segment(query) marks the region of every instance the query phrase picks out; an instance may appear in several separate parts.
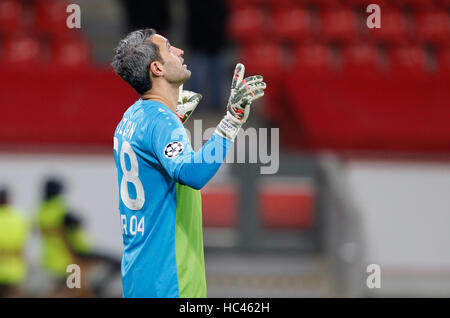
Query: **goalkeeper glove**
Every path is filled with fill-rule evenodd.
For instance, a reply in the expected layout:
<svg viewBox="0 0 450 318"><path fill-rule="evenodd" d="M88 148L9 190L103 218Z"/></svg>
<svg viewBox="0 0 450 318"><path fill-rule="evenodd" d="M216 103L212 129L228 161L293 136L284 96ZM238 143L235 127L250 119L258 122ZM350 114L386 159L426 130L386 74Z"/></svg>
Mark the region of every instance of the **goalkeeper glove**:
<svg viewBox="0 0 450 318"><path fill-rule="evenodd" d="M227 113L217 127L215 132L223 137L232 141L237 135L241 126L246 122L250 112L250 106L253 101L260 98L264 95L264 89L267 87L261 75L251 76L244 79L245 68L243 64L239 63L236 66L231 87L231 92L227 107Z"/></svg>
<svg viewBox="0 0 450 318"><path fill-rule="evenodd" d="M176 115L179 117L183 124L186 122L193 112L202 98L202 95L191 91L186 90L182 90L182 87L180 87L180 91L178 103L176 109Z"/></svg>

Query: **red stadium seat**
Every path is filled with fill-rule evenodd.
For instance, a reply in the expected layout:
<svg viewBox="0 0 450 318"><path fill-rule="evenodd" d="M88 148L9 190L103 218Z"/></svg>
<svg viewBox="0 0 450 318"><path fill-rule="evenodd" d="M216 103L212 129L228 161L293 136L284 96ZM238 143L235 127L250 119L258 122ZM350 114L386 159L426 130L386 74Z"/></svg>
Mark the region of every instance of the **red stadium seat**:
<svg viewBox="0 0 450 318"><path fill-rule="evenodd" d="M263 38L264 32L264 15L262 11L258 9L250 7L247 7L236 11L231 14L228 20L228 33L230 38L238 42L246 43L250 43L254 42L259 41Z"/></svg>
<svg viewBox="0 0 450 318"><path fill-rule="evenodd" d="M5 33L15 32L19 30L23 25L23 6L21 2L17 0L0 0L0 32Z"/></svg>
<svg viewBox="0 0 450 318"><path fill-rule="evenodd" d="M364 12L368 5L376 3L377 4L381 7L383 8L387 6L389 1L387 2L384 0L376 0L378 1L370 0L345 0L345 3L353 7L364 8Z"/></svg>
<svg viewBox="0 0 450 318"><path fill-rule="evenodd" d="M433 1L431 0L396 0L392 1L395 5L401 8L408 8L418 10L431 8L435 5Z"/></svg>
<svg viewBox="0 0 450 318"><path fill-rule="evenodd" d="M259 7L263 7L269 5L272 0L247 0L248 3L254 6ZM282 1L284 0L280 0Z"/></svg>
<svg viewBox="0 0 450 318"><path fill-rule="evenodd" d="M331 53L328 47L324 45L316 43L317 44L303 45L295 49L294 56L294 64L296 70L305 71L311 72L317 74L323 73L327 73L332 70L331 63Z"/></svg>
<svg viewBox="0 0 450 318"><path fill-rule="evenodd" d="M66 11L67 7L69 4L68 2L60 0L38 0L35 4L35 25L38 30L53 37L68 37L72 35L73 31L67 27L66 23L68 15Z"/></svg>
<svg viewBox="0 0 450 318"><path fill-rule="evenodd" d="M300 0L300 3L304 5L314 5L315 7L323 9L328 8L333 8L340 7L341 5L341 0Z"/></svg>
<svg viewBox="0 0 450 318"><path fill-rule="evenodd" d="M439 45L445 45L450 43L450 17L447 11L441 10L432 10L434 11L422 12L417 13L415 21L416 33L419 39L424 42Z"/></svg>
<svg viewBox="0 0 450 318"><path fill-rule="evenodd" d="M228 0L227 5L228 8L230 12L234 12L234 11L249 7L253 6L253 3L252 3L247 0Z"/></svg>
<svg viewBox="0 0 450 318"><path fill-rule="evenodd" d="M403 44L407 42L408 32L408 27L406 18L404 14L398 10L392 9L390 10L383 10L381 16L381 27L377 28L369 29L369 34L377 40L383 43L392 44Z"/></svg>
<svg viewBox="0 0 450 318"><path fill-rule="evenodd" d="M439 7L443 8L450 9L450 0L436 0L436 3Z"/></svg>
<svg viewBox="0 0 450 318"><path fill-rule="evenodd" d="M283 62L283 53L280 46L274 43L270 42L266 42L264 43L246 46L242 50L241 59L249 73L256 72L266 77L274 78L279 76L284 67Z"/></svg>
<svg viewBox="0 0 450 318"><path fill-rule="evenodd" d="M354 40L358 35L358 19L355 13L351 10L347 8L343 7L342 8L325 10L321 12L320 19L320 31L323 36L327 39L333 41L346 42L350 42Z"/></svg>
<svg viewBox="0 0 450 318"><path fill-rule="evenodd" d="M425 52L423 48L419 46L415 45L409 45L391 49L390 56L390 60L391 70L395 72L401 72L405 73L409 75L414 74L422 74L426 72L427 68L427 60Z"/></svg>
<svg viewBox="0 0 450 318"><path fill-rule="evenodd" d="M308 11L302 8L299 7L295 8L286 8L275 10L272 14L272 20L271 18L272 25L271 30L273 31L277 38L293 43L299 42L299 41L310 38L312 34L312 19Z"/></svg>
<svg viewBox="0 0 450 318"><path fill-rule="evenodd" d="M378 70L378 55L377 48L372 45L364 43L347 46L343 51L343 65L346 72L354 73L359 75L362 74L370 74Z"/></svg>
<svg viewBox="0 0 450 318"><path fill-rule="evenodd" d="M75 38L63 40L55 41L52 46L52 57L51 61L53 65L63 67L77 67L77 68L89 65L90 61L90 48L88 43L80 38Z"/></svg>
<svg viewBox="0 0 450 318"><path fill-rule="evenodd" d="M442 49L437 53L438 66L439 72L443 73L444 74L450 74L450 47L446 47L448 48Z"/></svg>
<svg viewBox="0 0 450 318"><path fill-rule="evenodd" d="M41 50L40 49L40 45L37 39L32 36L25 34L21 34L12 35L4 40L1 52L2 52L1 59L2 66L11 67L27 67L31 66L36 65L40 57Z"/></svg>
<svg viewBox="0 0 450 318"><path fill-rule="evenodd" d="M258 198L259 200L261 222L264 228L279 229L306 229L311 227L314 222L314 187L307 185L297 185L277 182L273 184L267 184L261 187Z"/></svg>
<svg viewBox="0 0 450 318"><path fill-rule="evenodd" d="M293 8L298 6L299 4L300 3L296 0L265 0L269 6L273 9L280 8Z"/></svg>
<svg viewBox="0 0 450 318"><path fill-rule="evenodd" d="M237 224L237 216L238 194L237 187L233 184L216 184L212 183L207 185L202 191L202 197L203 225L206 227L221 227L219 228L228 227L235 227Z"/></svg>

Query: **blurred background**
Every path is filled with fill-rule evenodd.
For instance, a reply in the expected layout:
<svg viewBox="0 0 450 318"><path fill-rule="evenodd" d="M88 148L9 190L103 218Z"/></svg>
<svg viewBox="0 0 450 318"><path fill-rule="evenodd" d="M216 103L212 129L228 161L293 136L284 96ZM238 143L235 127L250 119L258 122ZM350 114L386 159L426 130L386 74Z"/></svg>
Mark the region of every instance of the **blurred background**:
<svg viewBox="0 0 450 318"><path fill-rule="evenodd" d="M260 175L260 164L224 164L215 178L202 191L208 297L387 297L450 296L450 84L450 0L181 0L159 1L79 0L0 0L0 273L0 297L121 297L120 264L122 241L118 208L117 180L111 139L124 111L139 97L109 67L117 41L131 30L151 26L185 52L185 60L193 75L184 88L201 92L205 97L186 127L192 131L195 120L202 119L203 129L215 126L224 113L235 63L244 62L247 74L263 74L268 86L265 97L254 107L248 127L279 128L280 144L279 171L272 175ZM66 288L66 264L76 263L82 267L82 289ZM373 2L381 7L381 29L368 29L366 7ZM68 29L66 24L70 2L81 7L81 29ZM367 288L369 264L379 264L381 271L381 288ZM247 153L250 145L239 144Z"/></svg>

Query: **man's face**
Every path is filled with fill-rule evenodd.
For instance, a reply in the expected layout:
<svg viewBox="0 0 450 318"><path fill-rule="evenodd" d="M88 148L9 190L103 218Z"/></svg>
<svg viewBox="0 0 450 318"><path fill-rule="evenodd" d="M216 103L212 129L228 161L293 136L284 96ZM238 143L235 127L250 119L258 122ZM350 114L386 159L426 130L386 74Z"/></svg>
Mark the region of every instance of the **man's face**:
<svg viewBox="0 0 450 318"><path fill-rule="evenodd" d="M164 62L163 67L164 72L164 76L169 83L178 83L182 84L188 80L191 75L191 71L187 69L186 64L183 64L184 59L182 57L184 51L173 46L171 46L169 41L165 38L158 34L152 35L151 41L159 47L160 54Z"/></svg>

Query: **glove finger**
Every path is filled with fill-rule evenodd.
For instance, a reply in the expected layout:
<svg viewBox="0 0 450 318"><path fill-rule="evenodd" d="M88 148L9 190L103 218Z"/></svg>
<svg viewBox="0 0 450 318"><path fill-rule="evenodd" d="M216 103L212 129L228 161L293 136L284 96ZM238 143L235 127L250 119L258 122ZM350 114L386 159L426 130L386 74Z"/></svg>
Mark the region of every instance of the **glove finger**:
<svg viewBox="0 0 450 318"><path fill-rule="evenodd" d="M238 91L241 94L245 95L248 93L252 94L251 93L256 90L265 89L266 87L266 83L264 82L257 82L255 83L242 88Z"/></svg>
<svg viewBox="0 0 450 318"><path fill-rule="evenodd" d="M239 83L241 83L243 80L244 75L245 71L245 67L243 64L239 63L238 63L235 68L231 88L233 89L237 88Z"/></svg>
<svg viewBox="0 0 450 318"><path fill-rule="evenodd" d="M202 95L198 93L195 93L189 97L184 103L187 104L196 103L198 104L201 100L202 99Z"/></svg>
<svg viewBox="0 0 450 318"><path fill-rule="evenodd" d="M257 90L264 89L262 90L266 89L267 86L265 82L258 82L256 83L251 85L250 90L254 91L255 89Z"/></svg>
<svg viewBox="0 0 450 318"><path fill-rule="evenodd" d="M259 89L248 93L243 96L243 99L247 99L251 102L260 98L263 96L264 96L264 91L263 89Z"/></svg>
<svg viewBox="0 0 450 318"><path fill-rule="evenodd" d="M247 110L250 106L252 102L252 96L249 95L245 97L242 100L241 108L244 110L244 114L249 111Z"/></svg>
<svg viewBox="0 0 450 318"><path fill-rule="evenodd" d="M192 112L198 105L198 103L194 101L195 102L186 103L184 104L184 108L186 112L186 115L189 115L191 111Z"/></svg>
<svg viewBox="0 0 450 318"><path fill-rule="evenodd" d="M200 93L197 97L196 95L193 100L183 104L183 108L185 111L184 118L185 118L183 122L184 122L190 117L191 113L195 110L198 105L201 98L201 97Z"/></svg>
<svg viewBox="0 0 450 318"><path fill-rule="evenodd" d="M243 88L248 88L249 85L251 85L262 82L263 80L262 76L258 75L260 76L254 76L248 77L245 79L239 84L238 85L237 89L240 90Z"/></svg>
<svg viewBox="0 0 450 318"><path fill-rule="evenodd" d="M189 90L183 90L181 94L182 94L183 97L189 97L197 93L194 92Z"/></svg>
<svg viewBox="0 0 450 318"><path fill-rule="evenodd" d="M257 91L256 91L254 95L252 97L252 102L264 96L264 90L259 90Z"/></svg>
<svg viewBox="0 0 450 318"><path fill-rule="evenodd" d="M250 106L253 101L258 99L264 96L264 90L258 90L253 92L253 96L249 93L242 97L241 102L238 108L245 112L245 108L246 109Z"/></svg>
<svg viewBox="0 0 450 318"><path fill-rule="evenodd" d="M181 94L182 99L183 103L184 103L197 93L196 93L192 91L187 90L183 90Z"/></svg>
<svg viewBox="0 0 450 318"><path fill-rule="evenodd" d="M263 80L263 76L259 75L255 75L257 76L250 76L245 78L244 81L247 85L250 85L254 83L261 82Z"/></svg>

